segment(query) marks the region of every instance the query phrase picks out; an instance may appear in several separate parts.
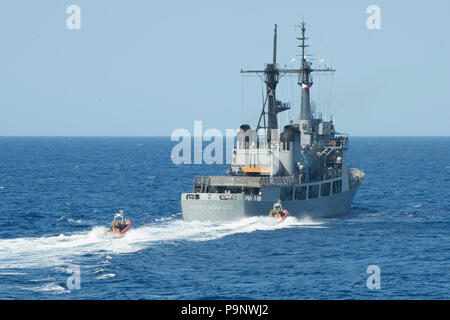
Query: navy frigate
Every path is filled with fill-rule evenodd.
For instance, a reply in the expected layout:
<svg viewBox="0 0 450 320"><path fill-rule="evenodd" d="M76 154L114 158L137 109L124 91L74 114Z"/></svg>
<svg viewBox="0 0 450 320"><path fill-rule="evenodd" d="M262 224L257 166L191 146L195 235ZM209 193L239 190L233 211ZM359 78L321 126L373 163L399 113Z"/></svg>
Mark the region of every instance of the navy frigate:
<svg viewBox="0 0 450 320"><path fill-rule="evenodd" d="M241 125L235 140L230 168L225 176L198 176L194 178L192 192L181 194L182 213L184 220L217 221L236 220L246 217L267 215L276 201L280 200L290 216L301 217L323 218L339 216L347 212L364 176L364 171L348 167L346 153L349 146L348 135L338 133L335 129L333 121L325 121L311 110L310 91L312 84L311 72L335 72L331 67L313 68L305 52L307 37L305 23L301 23L301 36L297 38L300 42L301 54L301 63L298 69L280 68L276 61L277 45L277 26L275 24L273 46L273 62L265 65L264 70L241 70L241 73L255 73L265 82L266 92L262 109L256 128L252 129L248 124ZM290 120L279 133L277 114L290 109L289 104L277 100L276 89L279 79L285 75L296 76L301 94L301 111L299 120Z"/></svg>

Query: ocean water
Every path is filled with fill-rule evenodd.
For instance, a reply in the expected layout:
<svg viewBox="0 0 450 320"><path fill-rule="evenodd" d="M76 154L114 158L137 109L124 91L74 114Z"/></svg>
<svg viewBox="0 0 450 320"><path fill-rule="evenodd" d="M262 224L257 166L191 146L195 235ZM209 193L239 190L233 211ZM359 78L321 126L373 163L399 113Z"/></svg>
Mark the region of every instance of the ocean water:
<svg viewBox="0 0 450 320"><path fill-rule="evenodd" d="M225 223L184 222L181 215L180 193L191 190L193 176L224 174L226 165L174 165L169 158L173 143L168 138L142 138L0 137L0 299L450 299L450 137L350 137L349 163L354 167L365 169L366 176L347 215L338 218L322 220L288 218L281 225L266 216ZM123 239L106 239L103 234L113 216L121 208L133 223L133 228ZM380 267L381 288L370 290L367 286L367 268L372 265Z"/></svg>

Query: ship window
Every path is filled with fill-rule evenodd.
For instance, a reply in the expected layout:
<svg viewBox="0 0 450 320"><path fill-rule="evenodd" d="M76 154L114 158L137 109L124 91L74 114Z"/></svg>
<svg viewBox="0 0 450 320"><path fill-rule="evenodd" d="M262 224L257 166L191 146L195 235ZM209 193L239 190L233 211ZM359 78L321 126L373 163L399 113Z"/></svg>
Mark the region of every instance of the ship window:
<svg viewBox="0 0 450 320"><path fill-rule="evenodd" d="M310 199L313 198L317 198L319 195L319 185L317 184L315 185L310 185L309 188L309 192L308 196Z"/></svg>
<svg viewBox="0 0 450 320"><path fill-rule="evenodd" d="M247 194L258 194L259 192L259 188L244 188L244 193Z"/></svg>
<svg viewBox="0 0 450 320"><path fill-rule="evenodd" d="M303 187L297 187L295 193L295 200L302 200L306 199L307 193L307 187L305 186L301 186Z"/></svg>
<svg viewBox="0 0 450 320"><path fill-rule="evenodd" d="M338 193L340 193L342 190L342 180L335 180L337 181L333 181L333 194Z"/></svg>
<svg viewBox="0 0 450 320"><path fill-rule="evenodd" d="M328 196L330 195L331 188L331 184L329 183L323 183L321 186L321 197Z"/></svg>
<svg viewBox="0 0 450 320"><path fill-rule="evenodd" d="M289 188L283 187L280 191L280 199L281 201L292 200L292 198L293 188Z"/></svg>

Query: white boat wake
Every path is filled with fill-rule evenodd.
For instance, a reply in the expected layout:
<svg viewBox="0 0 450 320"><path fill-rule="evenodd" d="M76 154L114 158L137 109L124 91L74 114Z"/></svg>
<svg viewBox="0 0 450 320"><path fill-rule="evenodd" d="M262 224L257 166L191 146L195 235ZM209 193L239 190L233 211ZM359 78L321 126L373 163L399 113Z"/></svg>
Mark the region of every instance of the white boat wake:
<svg viewBox="0 0 450 320"><path fill-rule="evenodd" d="M58 236L29 238L0 239L0 269L15 268L37 268L64 265L70 263L73 257L91 253L129 253L138 251L162 242L181 241L209 241L240 233L249 233L261 230L273 230L286 228L303 227L313 228L322 227L323 223L307 219L298 219L289 216L283 223L278 223L275 219L268 217L250 217L238 221L217 223L207 222L187 222L177 219L162 219L158 222L131 229L124 238L116 239L104 236L105 227L94 227L89 231L67 235L62 234Z"/></svg>

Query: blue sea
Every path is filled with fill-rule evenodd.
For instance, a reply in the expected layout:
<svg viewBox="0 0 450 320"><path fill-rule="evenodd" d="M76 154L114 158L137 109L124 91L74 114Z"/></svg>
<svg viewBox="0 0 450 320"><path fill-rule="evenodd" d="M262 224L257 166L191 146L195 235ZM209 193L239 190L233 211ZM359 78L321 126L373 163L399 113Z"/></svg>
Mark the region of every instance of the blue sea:
<svg viewBox="0 0 450 320"><path fill-rule="evenodd" d="M174 165L169 157L174 143L168 138L72 137L0 137L0 299L450 299L450 137L350 137L349 165L364 170L366 175L347 215L337 218L323 220L287 218L283 224L264 216L223 223L183 222L181 213L180 193L192 190L192 181L195 175L220 175L226 173L227 165ZM120 208L134 225L126 237L119 239L105 238L103 234L114 215ZM368 289L368 266L377 265L380 271L380 289Z"/></svg>

